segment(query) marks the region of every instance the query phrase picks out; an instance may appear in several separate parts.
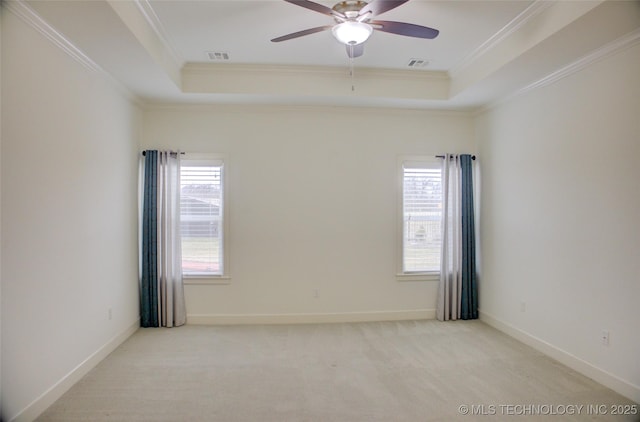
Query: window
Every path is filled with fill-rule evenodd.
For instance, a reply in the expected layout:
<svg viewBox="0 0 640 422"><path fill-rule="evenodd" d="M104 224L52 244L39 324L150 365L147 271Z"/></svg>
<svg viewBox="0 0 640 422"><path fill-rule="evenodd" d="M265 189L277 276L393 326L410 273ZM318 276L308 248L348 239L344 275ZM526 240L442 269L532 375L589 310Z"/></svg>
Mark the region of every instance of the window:
<svg viewBox="0 0 640 422"><path fill-rule="evenodd" d="M186 277L207 276L222 276L225 272L225 255L224 240L225 236L224 187L224 168L221 160L197 160L183 159L181 165L181 183L180 214L182 245L182 267L183 273Z"/></svg>
<svg viewBox="0 0 640 422"><path fill-rule="evenodd" d="M442 212L441 163L434 157L424 159L406 160L402 162L402 237L401 241L402 267L401 274L423 274L440 273Z"/></svg>

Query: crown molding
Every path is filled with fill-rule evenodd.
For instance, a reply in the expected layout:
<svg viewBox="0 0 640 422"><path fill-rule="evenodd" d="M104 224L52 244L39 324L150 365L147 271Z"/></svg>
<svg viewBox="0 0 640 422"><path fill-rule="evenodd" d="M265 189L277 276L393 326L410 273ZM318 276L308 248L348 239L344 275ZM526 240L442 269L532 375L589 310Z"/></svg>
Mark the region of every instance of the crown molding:
<svg viewBox="0 0 640 422"><path fill-rule="evenodd" d="M348 114L385 117L383 116L400 116L405 117L409 116L460 117L464 118L473 117L473 112L469 110L449 110L437 108L410 108L357 106L349 105L319 105L307 104L303 105L273 104L233 104L203 103L197 104L160 101L149 101L144 104L144 112L194 112L240 114L254 113L265 114L273 113L278 114L284 113L291 114L303 114L334 113L344 115Z"/></svg>
<svg viewBox="0 0 640 422"><path fill-rule="evenodd" d="M31 27L36 30L46 38L76 61L89 70L97 72L103 69L87 56L62 34L52 27L43 19L23 0L7 0L2 3L7 10L17 16Z"/></svg>
<svg viewBox="0 0 640 422"><path fill-rule="evenodd" d="M197 63L189 62L184 64L182 71L184 73L205 74L218 72L268 74L291 74L324 75L344 77L348 77L351 71L348 67L336 66L289 65L238 64L228 63ZM449 77L446 71L421 71L401 69L357 68L354 74L359 75L375 76L388 78L407 79L407 78L419 80L431 79L443 81L448 81Z"/></svg>
<svg viewBox="0 0 640 422"><path fill-rule="evenodd" d="M449 70L449 76L453 78L472 63L504 41L529 21L551 6L552 2L539 0L536 0L506 25L459 62Z"/></svg>
<svg viewBox="0 0 640 422"><path fill-rule="evenodd" d="M563 78L578 72L587 67L616 53L632 46L640 41L640 29L637 29L597 49L568 65L561 68L531 84L524 87L512 94L514 96L521 95L529 91L549 85Z"/></svg>
<svg viewBox="0 0 640 422"><path fill-rule="evenodd" d="M178 67L181 67L184 62L184 60L178 51L174 47L169 38L163 25L152 6L149 0L134 0L137 6L160 41L163 43L165 50Z"/></svg>
<svg viewBox="0 0 640 422"><path fill-rule="evenodd" d="M85 54L60 32L50 25L41 17L23 0L0 0L1 6L19 18L28 25L42 35L53 44L75 61L80 64L86 69L101 75L107 81L124 97L138 107L140 108L144 105L141 100L120 82Z"/></svg>
<svg viewBox="0 0 640 422"><path fill-rule="evenodd" d="M597 0L581 2L554 1L535 2L520 15L505 29L499 31L499 36L494 37L462 67L458 67L455 72L450 73L451 79L451 96L454 97L464 91L499 71L544 43L548 42L571 26L574 27L585 16L606 3L611 3L604 0ZM599 10L610 10L611 8L604 7Z"/></svg>
<svg viewBox="0 0 640 422"><path fill-rule="evenodd" d="M105 0L142 47L156 63L179 88L181 85L181 72L182 62L177 58L177 54L168 41L162 29L162 25L151 7L146 7L142 2L136 1Z"/></svg>
<svg viewBox="0 0 640 422"><path fill-rule="evenodd" d="M477 114L481 114L515 99L527 93L552 84L564 78L572 75L599 61L603 60L617 53L640 43L640 29L637 29L627 34L612 41L567 65L506 96L490 103L480 108Z"/></svg>

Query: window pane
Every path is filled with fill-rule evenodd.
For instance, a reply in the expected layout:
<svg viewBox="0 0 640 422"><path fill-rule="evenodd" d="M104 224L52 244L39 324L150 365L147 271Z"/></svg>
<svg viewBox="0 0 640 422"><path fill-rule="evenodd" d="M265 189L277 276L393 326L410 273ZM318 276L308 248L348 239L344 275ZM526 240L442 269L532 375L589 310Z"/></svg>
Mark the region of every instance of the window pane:
<svg viewBox="0 0 640 422"><path fill-rule="evenodd" d="M417 167L404 168L403 173L403 272L440 272L442 204L441 173L440 166L435 162L431 168Z"/></svg>
<svg viewBox="0 0 640 422"><path fill-rule="evenodd" d="M222 275L223 252L222 248L223 228L222 222L223 216L222 170L222 166L191 166L184 163L181 167L181 206L182 266L184 275Z"/></svg>

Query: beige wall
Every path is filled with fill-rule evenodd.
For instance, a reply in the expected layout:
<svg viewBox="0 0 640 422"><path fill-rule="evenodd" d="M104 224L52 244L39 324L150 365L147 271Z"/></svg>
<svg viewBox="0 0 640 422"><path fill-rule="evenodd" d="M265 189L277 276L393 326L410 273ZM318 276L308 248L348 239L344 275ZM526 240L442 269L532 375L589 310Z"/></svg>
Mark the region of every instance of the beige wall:
<svg viewBox="0 0 640 422"><path fill-rule="evenodd" d="M482 169L482 212L481 231L483 251L480 304L484 318L640 402L640 337L637 324L640 319L638 300L640 296L640 164L640 45L629 48L550 85L528 93L483 114L477 120L478 145ZM610 333L610 346L601 344L602 330Z"/></svg>
<svg viewBox="0 0 640 422"><path fill-rule="evenodd" d="M229 197L231 280L227 285L186 285L187 307L191 322L221 322L310 321L396 318L434 315L437 282L401 282L396 280L397 157L406 154L432 155L446 151L472 151L474 135L471 116L464 113L368 109L257 107L152 107L144 112L143 148L180 148L188 152L226 153Z"/></svg>
<svg viewBox="0 0 640 422"><path fill-rule="evenodd" d="M221 153L227 155L231 276L228 284L187 284L186 289L189 320L199 322L244 322L349 320L432 316L438 283L397 281L397 157L473 151L477 141L482 175L482 239L481 310L484 319L640 401L640 338L637 333L640 264L639 173L635 160L640 154L639 97L640 52L637 46L600 62L554 84L529 93L473 118L467 113L312 107L148 106L142 114L107 78L80 65L19 19L2 10L1 241L2 419L30 419L79 375L78 368L88 368L136 327L138 315L136 219L137 150L149 148L172 148L195 152ZM601 345L601 331L610 331L610 346Z"/></svg>
<svg viewBox="0 0 640 422"><path fill-rule="evenodd" d="M104 354L116 339L135 325L138 318L136 212L137 145L136 124L139 112L101 73L88 70L10 12L2 10L2 154L1 170L2 214L2 382L3 420L31 420L79 373L79 368Z"/></svg>

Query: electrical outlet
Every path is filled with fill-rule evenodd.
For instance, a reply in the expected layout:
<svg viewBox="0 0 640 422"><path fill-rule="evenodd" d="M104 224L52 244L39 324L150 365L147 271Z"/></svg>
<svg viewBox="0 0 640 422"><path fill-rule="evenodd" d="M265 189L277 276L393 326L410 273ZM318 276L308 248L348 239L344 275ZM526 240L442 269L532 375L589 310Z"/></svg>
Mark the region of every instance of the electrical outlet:
<svg viewBox="0 0 640 422"><path fill-rule="evenodd" d="M609 346L610 342L610 335L609 331L603 330L601 333L601 341L604 346Z"/></svg>
<svg viewBox="0 0 640 422"><path fill-rule="evenodd" d="M109 308L108 311L108 320L112 320L112 308Z"/></svg>

